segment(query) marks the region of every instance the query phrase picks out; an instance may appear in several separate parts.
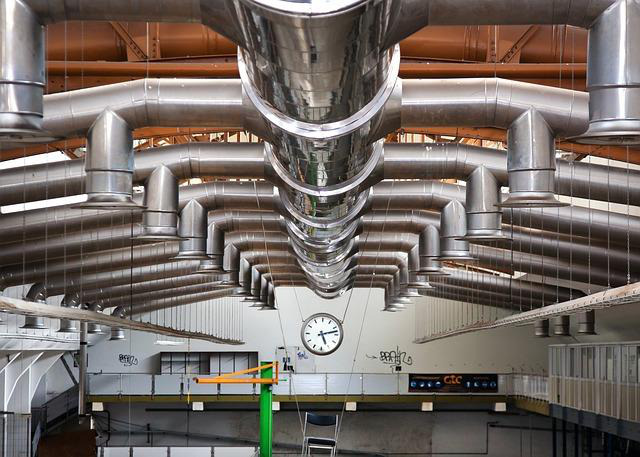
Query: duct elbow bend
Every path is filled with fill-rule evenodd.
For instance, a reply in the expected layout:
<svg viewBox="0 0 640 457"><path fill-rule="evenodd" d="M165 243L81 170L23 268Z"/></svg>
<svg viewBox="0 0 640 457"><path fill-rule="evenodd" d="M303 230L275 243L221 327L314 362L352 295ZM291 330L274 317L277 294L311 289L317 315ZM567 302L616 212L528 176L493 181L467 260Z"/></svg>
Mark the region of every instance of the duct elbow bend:
<svg viewBox="0 0 640 457"><path fill-rule="evenodd" d="M25 300L33 302L42 303L46 303L46 299L48 298L48 291L46 285L41 282L33 284L25 296Z"/></svg>
<svg viewBox="0 0 640 457"><path fill-rule="evenodd" d="M150 242L180 240L178 235L179 185L178 180L168 167L161 165L154 169L145 184L145 188L143 204L143 211L142 232L136 239Z"/></svg>
<svg viewBox="0 0 640 457"><path fill-rule="evenodd" d="M84 161L87 201L75 206L77 208L116 210L123 209L140 209L139 205L132 199L133 193L134 159L132 130L125 120L107 107L96 119L90 128L87 137L87 150Z"/></svg>
<svg viewBox="0 0 640 457"><path fill-rule="evenodd" d="M509 190L509 197L499 206L514 208L558 207L567 205L555 199L555 140L553 132L543 116L534 108L530 108L513 121L508 130L508 144L507 167Z"/></svg>
<svg viewBox="0 0 640 457"><path fill-rule="evenodd" d="M590 27L588 41L587 76L589 99L589 125L586 132L574 139L581 143L591 144L636 145L640 143L640 55L635 48L640 41L640 3L636 0L618 0L603 12Z"/></svg>

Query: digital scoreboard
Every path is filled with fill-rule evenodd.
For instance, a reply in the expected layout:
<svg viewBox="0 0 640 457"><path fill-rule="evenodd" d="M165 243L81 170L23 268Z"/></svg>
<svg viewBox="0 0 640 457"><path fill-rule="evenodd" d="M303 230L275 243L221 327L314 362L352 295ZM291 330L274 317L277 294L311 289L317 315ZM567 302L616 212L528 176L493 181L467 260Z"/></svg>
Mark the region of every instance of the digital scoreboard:
<svg viewBox="0 0 640 457"><path fill-rule="evenodd" d="M498 374L449 374L409 374L409 382L408 391L418 393L498 393Z"/></svg>

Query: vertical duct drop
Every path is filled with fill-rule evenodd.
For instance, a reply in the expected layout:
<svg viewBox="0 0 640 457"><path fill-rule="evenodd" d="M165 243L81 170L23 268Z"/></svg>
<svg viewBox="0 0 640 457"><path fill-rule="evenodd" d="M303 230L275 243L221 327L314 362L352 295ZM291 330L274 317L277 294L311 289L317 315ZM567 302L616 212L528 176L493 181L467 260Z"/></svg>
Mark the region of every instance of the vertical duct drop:
<svg viewBox="0 0 640 457"><path fill-rule="evenodd" d="M117 327L112 327L109 341L122 341L126 339L124 329ZM111 315L115 317L126 318L126 309L122 306L118 306L112 311Z"/></svg>
<svg viewBox="0 0 640 457"><path fill-rule="evenodd" d="M547 319L542 319L544 320L539 320L534 323L534 333L536 337L545 338L549 337L550 335L550 327L549 320Z"/></svg>
<svg viewBox="0 0 640 457"><path fill-rule="evenodd" d="M469 242L463 239L466 236L467 224L466 212L464 206L458 200L452 200L442 209L440 227L440 260L465 261L476 260L471 255L469 251Z"/></svg>
<svg viewBox="0 0 640 457"><path fill-rule="evenodd" d="M1 0L0 5L0 141L15 142L48 142L56 140L42 130L43 106L43 97L45 85L45 72L44 29L35 13L21 0Z"/></svg>
<svg viewBox="0 0 640 457"><path fill-rule="evenodd" d="M434 225L427 225L424 230L420 233L419 238L420 262L420 272L428 275L429 276L444 276L449 275L442 269L442 265L440 259L440 232Z"/></svg>
<svg viewBox="0 0 640 457"><path fill-rule="evenodd" d="M601 14L589 29L587 69L587 89L589 93L589 129L577 138L578 142L592 144L608 144L633 145L640 144L640 53L638 47L640 40L640 2L636 0L618 0Z"/></svg>
<svg viewBox="0 0 640 457"><path fill-rule="evenodd" d="M596 335L597 333L595 329L595 310L590 310L585 312L578 315L578 334L585 335Z"/></svg>
<svg viewBox="0 0 640 457"><path fill-rule="evenodd" d="M570 315L562 315L554 318L553 321L553 332L554 336L571 336L570 327Z"/></svg>
<svg viewBox="0 0 640 457"><path fill-rule="evenodd" d="M84 160L85 175L85 190L88 195L88 200L74 207L80 208L114 210L127 209L137 209L141 207L132 200L133 186L134 160L132 132L126 121L108 108L96 118L89 131L87 138L87 148Z"/></svg>
<svg viewBox="0 0 640 457"><path fill-rule="evenodd" d="M135 239L147 241L162 241L181 240L177 233L178 227L178 220L179 198L178 181L169 168L161 164L153 170L145 183L144 206L142 217L142 232Z"/></svg>
<svg viewBox="0 0 640 457"><path fill-rule="evenodd" d="M555 139L552 131L542 115L532 107L519 116L511 125L508 130L508 148L507 165L509 188L509 197L499 205L505 207L552 207L565 206L566 204L558 201L555 196Z"/></svg>
<svg viewBox="0 0 640 457"><path fill-rule="evenodd" d="M57 332L62 333L79 333L78 322L76 321L65 319L60 319L59 327ZM79 293L75 292L70 294L65 295L62 300L60 306L63 307L71 307L76 308L80 307L81 303Z"/></svg>
<svg viewBox="0 0 640 457"><path fill-rule="evenodd" d="M25 297L25 300L35 302L35 303L46 304L46 300L48 295L46 287L43 283L35 283L30 288ZM26 316L24 323L20 328L27 329L47 329L44 317L34 316Z"/></svg>
<svg viewBox="0 0 640 457"><path fill-rule="evenodd" d="M466 191L466 200L465 204L467 216L467 232L463 239L470 241L483 241L504 240L506 237L502 231L502 213L499 207L501 196L501 187L494 175L485 166L480 166L473 171L467 180Z"/></svg>
<svg viewBox="0 0 640 457"><path fill-rule="evenodd" d="M223 260L225 245L225 233L215 221L209 224L207 231L206 252L209 259L201 261L196 273L201 274L217 274L224 273L223 264Z"/></svg>
<svg viewBox="0 0 640 457"><path fill-rule="evenodd" d="M177 260L206 260L210 258L206 255L207 235L207 210L196 200L190 200L183 208L180 214L177 234L180 239L179 246L179 253L173 258Z"/></svg>

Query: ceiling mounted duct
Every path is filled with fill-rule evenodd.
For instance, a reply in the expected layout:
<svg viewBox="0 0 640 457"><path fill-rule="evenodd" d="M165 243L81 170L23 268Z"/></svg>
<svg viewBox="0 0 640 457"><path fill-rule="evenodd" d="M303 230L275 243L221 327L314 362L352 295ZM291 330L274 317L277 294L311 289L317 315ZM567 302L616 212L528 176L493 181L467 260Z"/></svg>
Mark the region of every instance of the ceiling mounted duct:
<svg viewBox="0 0 640 457"><path fill-rule="evenodd" d="M87 137L87 147L84 159L85 177L85 190L88 195L88 200L73 207L80 208L113 210L128 209L140 209L139 205L132 200L134 166L133 143L132 132L126 121L109 109L105 109L96 119L89 130Z"/></svg>
<svg viewBox="0 0 640 457"><path fill-rule="evenodd" d="M104 334L105 332L100 324L92 323L88 323L87 330L87 334ZM104 309L100 303L92 303L86 307L88 310L94 312L100 312Z"/></svg>
<svg viewBox="0 0 640 457"><path fill-rule="evenodd" d="M553 321L553 336L571 336L570 327L570 315L562 315L554 318Z"/></svg>
<svg viewBox="0 0 640 457"><path fill-rule="evenodd" d="M207 235L207 210L196 200L190 200L183 208L179 216L178 235L180 238L178 254L173 258L177 260L206 260L210 258L206 255Z"/></svg>
<svg viewBox="0 0 640 457"><path fill-rule="evenodd" d="M465 261L476 260L469 252L469 242L463 239L466 235L467 223L465 208L458 200L452 200L442 209L440 227L440 260L446 260Z"/></svg>
<svg viewBox="0 0 640 457"><path fill-rule="evenodd" d="M534 323L534 333L536 337L545 338L550 336L550 329L549 322L548 318L543 320L539 320Z"/></svg>
<svg viewBox="0 0 640 457"><path fill-rule="evenodd" d="M536 109L531 108L518 117L510 126L508 130L508 146L507 167L509 187L509 196L499 206L516 208L521 207L555 207L568 205L557 200L555 196L555 141L553 132L541 114Z"/></svg>
<svg viewBox="0 0 640 457"><path fill-rule="evenodd" d="M424 230L420 233L418 247L419 245L420 259L420 273L425 273L429 276L444 276L449 275L442 268L441 260L439 260L440 254L440 234L438 228L432 225L427 225Z"/></svg>
<svg viewBox="0 0 640 457"><path fill-rule="evenodd" d="M229 244L224 247L223 264L224 271L228 274L226 278L221 284L225 285L235 286L239 285L240 256L241 254L240 250L233 244Z"/></svg>
<svg viewBox="0 0 640 457"><path fill-rule="evenodd" d="M242 19L239 23L245 36L238 53L239 72L246 98L260 115L247 118L247 127L267 141L265 150L272 178L280 190L280 203L289 222L288 229L302 263L315 262L315 267L305 268L305 272L319 281L336 282L330 275L316 271L318 252L305 252L311 245L320 248L326 256L325 267L340 266L335 271L336 276L344 274L343 254L350 251L349 241L355 235L341 236L352 231L368 199L364 191L382 178L383 136L400 127L401 82L398 78L400 59L400 47L388 42L392 25L392 1L353 0L344 2L236 2L235 7Z"/></svg>
<svg viewBox="0 0 640 457"><path fill-rule="evenodd" d="M126 339L124 329L116 327L112 327L110 336L109 341L122 341ZM111 315L117 317L126 318L126 309L122 306L118 306L112 311Z"/></svg>
<svg viewBox="0 0 640 457"><path fill-rule="evenodd" d="M574 140L578 142L592 144L640 145L640 53L637 48L640 41L640 2L636 0L618 0L601 14L589 29L587 69L587 89L589 93L589 129Z"/></svg>
<svg viewBox="0 0 640 457"><path fill-rule="evenodd" d="M463 239L471 241L486 241L503 240L507 238L502 231L502 213L499 207L501 196L501 186L493 174L483 166L479 166L469 176L467 180L466 191L466 196L467 232Z"/></svg>
<svg viewBox="0 0 640 457"><path fill-rule="evenodd" d="M408 256L408 261L409 281L407 285L409 288L418 289L428 289L432 287L427 280L427 276L420 274L420 247L418 243L409 251Z"/></svg>
<svg viewBox="0 0 640 457"><path fill-rule="evenodd" d="M213 222L208 226L207 233L208 234L206 244L207 246L206 253L209 258L210 259L201 261L196 273L201 274L217 274L224 273L223 263L225 244L225 232L221 229L217 223Z"/></svg>
<svg viewBox="0 0 640 457"><path fill-rule="evenodd" d="M178 220L179 198L178 181L169 168L163 165L155 168L145 183L145 187L142 220L142 233L135 239L146 241L168 241L181 239L178 235Z"/></svg>
<svg viewBox="0 0 640 457"><path fill-rule="evenodd" d="M262 275L259 270L255 268L251 268L251 276L250 291L250 295L247 296L242 300L243 302L256 303L260 302L260 295L261 277Z"/></svg>
<svg viewBox="0 0 640 457"><path fill-rule="evenodd" d="M583 335L596 335L597 333L595 329L595 310L589 310L579 314L578 317L578 334Z"/></svg>
<svg viewBox="0 0 640 457"><path fill-rule="evenodd" d="M44 29L38 18L22 0L3 0L0 4L0 142L50 142L56 139L42 130L43 116L43 95L45 86L44 47Z"/></svg>
<svg viewBox="0 0 640 457"><path fill-rule="evenodd" d="M44 283L35 283L30 288L25 297L25 301L31 301L36 303L45 304L48 295L46 287ZM26 316L24 323L20 328L27 329L46 329L48 328L43 317L35 316Z"/></svg>
<svg viewBox="0 0 640 457"><path fill-rule="evenodd" d="M60 324L57 332L62 333L78 333L80 332L77 321L65 319L60 319ZM76 308L80 307L81 303L80 295L75 292L74 293L68 294L64 296L60 304L61 307L69 307Z"/></svg>
<svg viewBox="0 0 640 457"><path fill-rule="evenodd" d="M250 263L246 259L242 258L239 263L239 267L238 280L240 287L234 292L233 297L250 297L251 295L252 270Z"/></svg>

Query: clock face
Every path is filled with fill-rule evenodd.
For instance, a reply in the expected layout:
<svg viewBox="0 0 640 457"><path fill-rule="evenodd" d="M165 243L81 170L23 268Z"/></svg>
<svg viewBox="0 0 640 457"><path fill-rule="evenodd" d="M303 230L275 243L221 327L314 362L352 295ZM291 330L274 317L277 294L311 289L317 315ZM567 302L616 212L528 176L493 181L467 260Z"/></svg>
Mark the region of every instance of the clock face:
<svg viewBox="0 0 640 457"><path fill-rule="evenodd" d="M343 330L342 325L338 319L326 313L321 313L310 316L302 325L301 336L304 346L311 352L317 355L329 355L338 349L342 342L343 336Z"/></svg>

